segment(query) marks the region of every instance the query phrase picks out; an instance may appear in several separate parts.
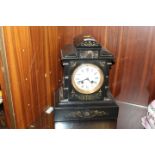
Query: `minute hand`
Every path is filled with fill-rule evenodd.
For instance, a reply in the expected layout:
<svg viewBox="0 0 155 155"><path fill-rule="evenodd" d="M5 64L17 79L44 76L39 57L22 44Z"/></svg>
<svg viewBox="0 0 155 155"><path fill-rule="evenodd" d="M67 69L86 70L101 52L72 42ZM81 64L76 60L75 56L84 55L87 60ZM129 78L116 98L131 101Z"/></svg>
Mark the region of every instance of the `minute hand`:
<svg viewBox="0 0 155 155"><path fill-rule="evenodd" d="M88 77L80 81L78 81L82 83L86 80L90 81Z"/></svg>

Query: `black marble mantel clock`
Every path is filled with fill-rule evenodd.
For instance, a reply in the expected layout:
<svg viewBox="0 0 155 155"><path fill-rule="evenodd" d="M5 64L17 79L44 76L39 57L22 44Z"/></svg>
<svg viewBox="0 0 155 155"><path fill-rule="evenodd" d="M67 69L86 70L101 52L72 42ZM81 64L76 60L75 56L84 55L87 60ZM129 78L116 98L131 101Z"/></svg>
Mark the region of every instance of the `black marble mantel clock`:
<svg viewBox="0 0 155 155"><path fill-rule="evenodd" d="M73 45L67 45L62 49L61 53L62 63L64 70L63 81L62 86L56 94L55 106L54 115L54 119L57 123L57 121L67 121L102 120L116 120L118 115L118 107L115 101L110 92L109 87L109 71L111 67L114 63L114 58L112 54L106 49L101 46L92 36L87 35L85 36L79 36L74 38Z"/></svg>

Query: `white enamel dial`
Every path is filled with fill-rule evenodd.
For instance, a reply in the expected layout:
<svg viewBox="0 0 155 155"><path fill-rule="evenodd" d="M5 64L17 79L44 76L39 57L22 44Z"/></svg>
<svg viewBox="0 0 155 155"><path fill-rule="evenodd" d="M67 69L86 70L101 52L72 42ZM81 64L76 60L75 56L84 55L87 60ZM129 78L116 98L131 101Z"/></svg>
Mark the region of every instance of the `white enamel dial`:
<svg viewBox="0 0 155 155"><path fill-rule="evenodd" d="M89 64L90 63L86 64L83 64L77 67L74 71L72 75L72 84L76 91L77 91L84 94L91 94L99 90L103 84L104 80L104 78L102 70L97 66L93 64Z"/></svg>

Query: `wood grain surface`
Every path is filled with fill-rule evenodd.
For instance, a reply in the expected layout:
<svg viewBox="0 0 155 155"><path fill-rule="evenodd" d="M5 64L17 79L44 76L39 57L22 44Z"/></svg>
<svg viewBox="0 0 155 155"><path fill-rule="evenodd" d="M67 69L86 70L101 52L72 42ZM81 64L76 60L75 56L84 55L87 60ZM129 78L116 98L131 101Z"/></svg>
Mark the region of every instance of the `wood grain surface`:
<svg viewBox="0 0 155 155"><path fill-rule="evenodd" d="M54 91L57 89L60 82L59 77L60 79L60 59L58 58L59 54L58 47L57 27L4 27L5 42L8 65L10 77L14 108L15 109L16 123L17 128L24 128L30 126L32 122L33 122L40 116L43 111L54 103Z"/></svg>
<svg viewBox="0 0 155 155"><path fill-rule="evenodd" d="M16 119L16 124L17 128L24 128L30 126L32 122L34 122L46 108L54 103L54 93L61 83L62 75L62 71L60 55L60 49L66 44L72 44L74 36L81 34L91 34L106 48L110 50L114 55L117 60L110 73L110 89L117 100L143 105L148 105L149 102L155 98L155 62L154 64L155 56L155 27L134 27L104 26L58 26L52 27L44 26L46 27L32 26L19 27L3 27L4 31L6 52L11 84L11 88Z"/></svg>

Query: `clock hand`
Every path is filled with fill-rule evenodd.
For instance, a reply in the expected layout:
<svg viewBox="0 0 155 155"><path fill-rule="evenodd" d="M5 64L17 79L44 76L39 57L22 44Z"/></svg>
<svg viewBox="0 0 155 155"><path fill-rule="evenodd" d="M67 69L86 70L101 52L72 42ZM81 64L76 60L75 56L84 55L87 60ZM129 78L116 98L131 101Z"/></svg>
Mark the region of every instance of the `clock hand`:
<svg viewBox="0 0 155 155"><path fill-rule="evenodd" d="M90 81L90 80L87 76L87 78L83 80L83 81L87 80L92 83L93 82L95 81Z"/></svg>
<svg viewBox="0 0 155 155"><path fill-rule="evenodd" d="M77 81L82 83L86 80L90 81L88 77L80 81Z"/></svg>

